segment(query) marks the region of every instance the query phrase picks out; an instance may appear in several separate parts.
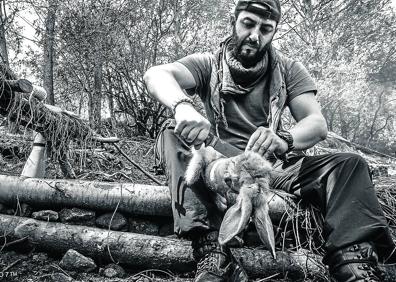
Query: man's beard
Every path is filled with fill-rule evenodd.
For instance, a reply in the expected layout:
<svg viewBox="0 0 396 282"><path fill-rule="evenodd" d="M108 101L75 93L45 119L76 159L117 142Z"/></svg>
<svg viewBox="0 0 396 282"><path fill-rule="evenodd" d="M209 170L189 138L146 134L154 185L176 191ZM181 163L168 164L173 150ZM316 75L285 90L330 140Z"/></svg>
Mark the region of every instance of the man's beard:
<svg viewBox="0 0 396 282"><path fill-rule="evenodd" d="M244 67L249 68L254 67L257 63L261 61L270 47L272 40L264 46L261 50L257 50L257 51L254 56L246 56L242 54L241 53L241 49L243 44L249 44L255 47L260 43L250 42L249 38L239 38L236 34L235 28L234 27L232 36L229 47L231 47L232 52L234 56Z"/></svg>

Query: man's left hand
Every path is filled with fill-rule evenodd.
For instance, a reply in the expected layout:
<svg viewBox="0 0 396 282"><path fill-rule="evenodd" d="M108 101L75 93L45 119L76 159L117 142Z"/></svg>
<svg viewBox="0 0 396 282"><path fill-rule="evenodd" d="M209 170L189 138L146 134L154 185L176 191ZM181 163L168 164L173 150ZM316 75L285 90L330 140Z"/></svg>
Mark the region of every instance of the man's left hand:
<svg viewBox="0 0 396 282"><path fill-rule="evenodd" d="M265 157L268 157L274 153L278 155L284 154L288 149L288 144L282 139L271 129L264 127L259 127L252 135L249 140L245 151L251 151L256 152Z"/></svg>

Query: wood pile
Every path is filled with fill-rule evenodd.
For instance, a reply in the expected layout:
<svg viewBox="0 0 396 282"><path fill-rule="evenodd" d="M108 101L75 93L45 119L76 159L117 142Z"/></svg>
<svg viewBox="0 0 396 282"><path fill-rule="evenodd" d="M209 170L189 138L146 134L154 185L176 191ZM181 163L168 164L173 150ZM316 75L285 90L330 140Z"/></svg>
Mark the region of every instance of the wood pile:
<svg viewBox="0 0 396 282"><path fill-rule="evenodd" d="M7 241L24 240L40 248L63 253L72 249L86 256L102 261L113 261L139 269L148 268L186 272L193 271L195 266L189 241L174 238L170 206L170 199L167 187L126 183L110 183L75 180L47 179L34 179L0 175L0 222L0 232L7 235ZM269 277L273 275L286 276L293 279L315 277L315 281L326 281L326 270L321 263L319 256L308 250L297 247L291 235L277 238L291 244L282 246L278 243L277 260L273 260L270 252L259 248L257 236L253 230L244 237L245 247L237 247L232 250L246 269L250 277ZM283 217L297 216L290 212L289 200L280 205L282 197L271 207L271 219L282 228L288 222L296 227L291 218L279 224Z"/></svg>

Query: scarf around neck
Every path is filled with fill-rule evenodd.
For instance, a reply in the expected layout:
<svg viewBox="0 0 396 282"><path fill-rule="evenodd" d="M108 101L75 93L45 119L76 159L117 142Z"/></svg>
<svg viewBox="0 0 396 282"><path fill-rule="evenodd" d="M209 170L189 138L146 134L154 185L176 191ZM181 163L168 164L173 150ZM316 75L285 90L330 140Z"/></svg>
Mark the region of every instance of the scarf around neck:
<svg viewBox="0 0 396 282"><path fill-rule="evenodd" d="M234 52L235 45L231 39L225 47L225 60L230 71L232 77L236 84L243 86L254 86L260 79L265 73L267 68L268 62L268 54L266 53L261 61L257 62L257 64L252 67L248 68L244 67L240 61L236 58Z"/></svg>
<svg viewBox="0 0 396 282"><path fill-rule="evenodd" d="M237 95L241 95L248 93L252 90L265 74L267 69L268 63L268 53L266 53L262 60L258 62L254 67L248 68L244 67L240 61L238 61L234 54L233 47L234 49L234 44L231 38L228 38L224 43L221 49L222 57L221 61L222 67L222 89L221 89L224 94Z"/></svg>
<svg viewBox="0 0 396 282"><path fill-rule="evenodd" d="M215 56L217 61L215 71L212 71L211 80L210 78L211 97L210 102L215 114L216 135L219 136L218 128L220 124L227 128L228 126L227 120L224 113L224 105L225 101L223 97L225 95L244 95L250 92L266 72L267 69L270 65L268 51L261 62L259 62L254 68L244 68L240 62L233 55L229 44L232 38L229 37L221 43L220 47ZM241 78L247 78L247 86L242 86L234 81L233 76L241 76Z"/></svg>

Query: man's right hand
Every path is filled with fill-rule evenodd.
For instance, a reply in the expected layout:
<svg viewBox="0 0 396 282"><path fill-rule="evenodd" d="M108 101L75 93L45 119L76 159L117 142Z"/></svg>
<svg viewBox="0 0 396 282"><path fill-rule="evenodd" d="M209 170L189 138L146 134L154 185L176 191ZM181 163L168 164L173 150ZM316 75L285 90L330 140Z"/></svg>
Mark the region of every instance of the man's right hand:
<svg viewBox="0 0 396 282"><path fill-rule="evenodd" d="M180 137L189 144L198 147L206 140L209 134L210 130L210 122L198 112L194 108L191 104L187 103L182 103L176 106L174 118L175 116L176 124L174 131L176 135Z"/></svg>

